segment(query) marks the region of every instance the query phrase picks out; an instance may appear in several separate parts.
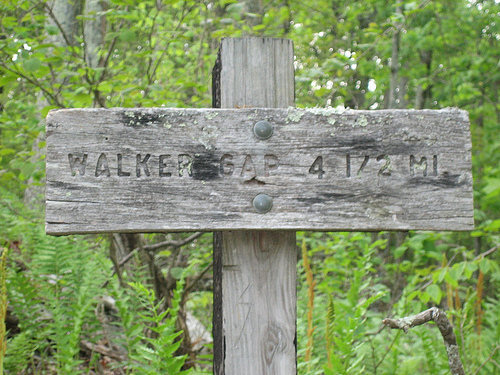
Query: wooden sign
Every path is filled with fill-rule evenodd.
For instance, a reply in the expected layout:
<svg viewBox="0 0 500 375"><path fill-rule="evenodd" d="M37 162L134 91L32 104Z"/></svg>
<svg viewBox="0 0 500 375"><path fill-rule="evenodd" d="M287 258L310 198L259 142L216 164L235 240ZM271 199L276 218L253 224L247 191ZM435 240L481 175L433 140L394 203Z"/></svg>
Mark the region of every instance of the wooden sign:
<svg viewBox="0 0 500 375"><path fill-rule="evenodd" d="M467 113L458 109L424 110L337 111L332 109L130 109L70 109L51 111L47 118L47 180L46 231L50 234L102 232L149 232L193 230L287 229L322 230L472 230L473 216L470 133ZM271 127L271 134L255 134L254 125L259 122ZM256 196L267 198L262 207Z"/></svg>

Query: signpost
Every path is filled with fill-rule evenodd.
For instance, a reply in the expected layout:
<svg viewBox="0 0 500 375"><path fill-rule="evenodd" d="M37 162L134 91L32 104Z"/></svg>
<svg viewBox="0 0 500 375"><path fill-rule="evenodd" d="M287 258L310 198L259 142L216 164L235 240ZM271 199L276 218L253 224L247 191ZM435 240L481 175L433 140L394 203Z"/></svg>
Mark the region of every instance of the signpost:
<svg viewBox="0 0 500 375"><path fill-rule="evenodd" d="M224 109L168 109L164 108L68 109L51 111L47 119L47 184L46 229L48 234L111 232L216 231L214 255L215 303L214 332L215 374L289 374L295 372L295 230L469 230L473 228L471 146L467 113L456 109L426 110L337 111L333 109L293 109L293 47L289 40L265 38L223 39L214 71L214 106Z"/></svg>
<svg viewBox="0 0 500 375"><path fill-rule="evenodd" d="M55 111L48 116L47 195L47 233L58 234L109 231L139 231L270 229L346 230L418 229L465 230L473 228L470 163L470 147L467 113L456 109L414 111L410 110L348 111L281 109L73 109ZM263 137L256 133L256 124L270 133ZM257 207L258 199L265 200L266 207Z"/></svg>

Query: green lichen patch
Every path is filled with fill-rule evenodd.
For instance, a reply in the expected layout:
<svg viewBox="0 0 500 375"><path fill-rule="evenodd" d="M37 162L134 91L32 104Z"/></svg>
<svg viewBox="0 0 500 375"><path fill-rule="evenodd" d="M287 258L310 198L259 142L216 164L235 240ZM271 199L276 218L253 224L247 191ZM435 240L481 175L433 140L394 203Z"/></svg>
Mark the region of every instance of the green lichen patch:
<svg viewBox="0 0 500 375"><path fill-rule="evenodd" d="M366 127L368 125L368 121L366 117L363 115L361 115L353 124L352 126L355 127L359 126L360 127Z"/></svg>
<svg viewBox="0 0 500 375"><path fill-rule="evenodd" d="M205 114L205 118L208 120L211 120L217 117L218 115L218 113L216 112L209 112Z"/></svg>
<svg viewBox="0 0 500 375"><path fill-rule="evenodd" d="M305 113L305 111L291 107L289 109L288 107L287 114L286 123L294 122L295 123L299 122Z"/></svg>

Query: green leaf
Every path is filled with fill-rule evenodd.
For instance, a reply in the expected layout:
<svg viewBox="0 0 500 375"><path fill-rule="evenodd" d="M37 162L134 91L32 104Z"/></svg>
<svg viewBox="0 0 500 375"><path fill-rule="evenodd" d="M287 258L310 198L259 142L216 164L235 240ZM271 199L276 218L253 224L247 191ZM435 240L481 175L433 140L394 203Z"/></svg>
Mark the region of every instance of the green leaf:
<svg viewBox="0 0 500 375"><path fill-rule="evenodd" d="M173 253L169 250L164 250L160 252L159 251L158 256L163 257L168 257Z"/></svg>
<svg viewBox="0 0 500 375"><path fill-rule="evenodd" d="M136 34L134 30L127 29L120 31L119 38L120 40L126 42L131 42L136 40L137 38Z"/></svg>
<svg viewBox="0 0 500 375"><path fill-rule="evenodd" d="M445 275L445 281L449 284L454 287L458 287L458 283L457 272L453 269L451 269L449 273L448 271Z"/></svg>
<svg viewBox="0 0 500 375"><path fill-rule="evenodd" d="M466 264L465 271L464 269L465 273L467 279L470 279L472 275L472 273L476 271L478 267L477 263L475 262L469 262Z"/></svg>
<svg viewBox="0 0 500 375"><path fill-rule="evenodd" d="M421 302L426 303L430 300L430 296L429 293L425 292L421 292L419 296L419 300L420 298Z"/></svg>
<svg viewBox="0 0 500 375"><path fill-rule="evenodd" d="M32 73L37 71L37 70L41 68L42 65L40 61L36 58L30 58L23 61L23 66L25 70Z"/></svg>
<svg viewBox="0 0 500 375"><path fill-rule="evenodd" d="M58 106L48 105L49 106L45 106L41 111L41 114L42 118L45 118L50 110L59 108Z"/></svg>
<svg viewBox="0 0 500 375"><path fill-rule="evenodd" d="M51 35L55 35L59 33L59 30L57 26L53 25L47 25L46 28L48 34Z"/></svg>
<svg viewBox="0 0 500 375"><path fill-rule="evenodd" d="M322 87L319 89L314 91L314 95L317 97L319 97L323 96L331 91L331 90L328 89L324 87Z"/></svg>
<svg viewBox="0 0 500 375"><path fill-rule="evenodd" d="M8 155L15 154L15 150L10 148L2 148L4 149L0 149L0 156L4 156Z"/></svg>
<svg viewBox="0 0 500 375"><path fill-rule="evenodd" d="M397 259L398 259L403 256L407 249L407 247L405 246L398 246L394 251L394 258Z"/></svg>
<svg viewBox="0 0 500 375"><path fill-rule="evenodd" d="M431 284L426 288L426 292L435 303L438 304L440 303L442 296L442 292L439 286L435 284Z"/></svg>
<svg viewBox="0 0 500 375"><path fill-rule="evenodd" d="M170 273L172 276L173 277L178 280L182 278L184 270L183 268L177 267L173 267L170 269Z"/></svg>
<svg viewBox="0 0 500 375"><path fill-rule="evenodd" d="M479 261L479 267L481 271L485 274L486 274L489 272L490 268L490 263L489 259L485 258L484 258Z"/></svg>
<svg viewBox="0 0 500 375"><path fill-rule="evenodd" d="M486 194L490 194L494 192L499 191L500 193L500 178L491 178L487 180L487 183L483 190Z"/></svg>
<svg viewBox="0 0 500 375"><path fill-rule="evenodd" d="M415 297L419 295L420 292L418 291L414 291L412 292L407 296L407 300L410 301L412 301Z"/></svg>
<svg viewBox="0 0 500 375"><path fill-rule="evenodd" d="M484 228L485 231L489 231L494 232L500 231L500 219L496 219L498 220L493 220L491 223L487 224Z"/></svg>
<svg viewBox="0 0 500 375"><path fill-rule="evenodd" d="M11 74L6 74L0 77L0 87L3 86L7 85L8 83L16 81L17 77L15 75Z"/></svg>

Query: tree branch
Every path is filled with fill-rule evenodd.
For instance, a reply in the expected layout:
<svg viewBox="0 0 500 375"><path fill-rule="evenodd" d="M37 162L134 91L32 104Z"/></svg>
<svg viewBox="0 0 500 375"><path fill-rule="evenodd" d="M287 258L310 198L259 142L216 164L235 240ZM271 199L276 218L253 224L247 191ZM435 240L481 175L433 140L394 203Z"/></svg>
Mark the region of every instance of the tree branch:
<svg viewBox="0 0 500 375"><path fill-rule="evenodd" d="M59 30L67 46L70 50L72 55L79 58L81 57L75 52L73 44L70 39L63 27L55 15L52 8L48 5L49 4L43 3L44 7L48 13L48 14Z"/></svg>
<svg viewBox="0 0 500 375"><path fill-rule="evenodd" d="M477 375L482 368L490 361L491 361L493 357L496 352L496 351L500 350L500 345L499 345L495 347L489 356L476 370L473 375Z"/></svg>
<svg viewBox="0 0 500 375"><path fill-rule="evenodd" d="M496 246L482 253L475 257L474 261L482 259L487 256L491 254L497 250L498 248L498 246Z"/></svg>
<svg viewBox="0 0 500 375"><path fill-rule="evenodd" d="M53 101L53 103L62 108L64 107L64 106L56 96L50 92L35 78L31 78L16 69L13 69L9 67L3 63L2 64L1 62L0 67L17 75L21 78L25 79L28 82L34 86L37 87L45 94L46 98ZM17 68L15 64L13 65Z"/></svg>
<svg viewBox="0 0 500 375"><path fill-rule="evenodd" d="M149 245L144 245L144 250L151 251L157 250L157 249L165 247L172 247L177 248L185 245L201 236L204 232L196 232L184 240L176 241L165 241Z"/></svg>
<svg viewBox="0 0 500 375"><path fill-rule="evenodd" d="M186 300L185 299L187 295L193 288L203 277L206 273L208 271L213 267L213 260L209 265L204 268L198 275L191 280L190 281L189 279L184 288L182 300Z"/></svg>
<svg viewBox="0 0 500 375"><path fill-rule="evenodd" d="M451 371L453 375L466 375L460 358L456 337L453 331L453 328L445 313L436 307L434 307L413 316L396 319L387 318L383 320L383 324L388 326L393 329L400 329L407 333L409 329L419 325L421 325L430 321L434 321L439 329L443 338L448 356L448 360Z"/></svg>

